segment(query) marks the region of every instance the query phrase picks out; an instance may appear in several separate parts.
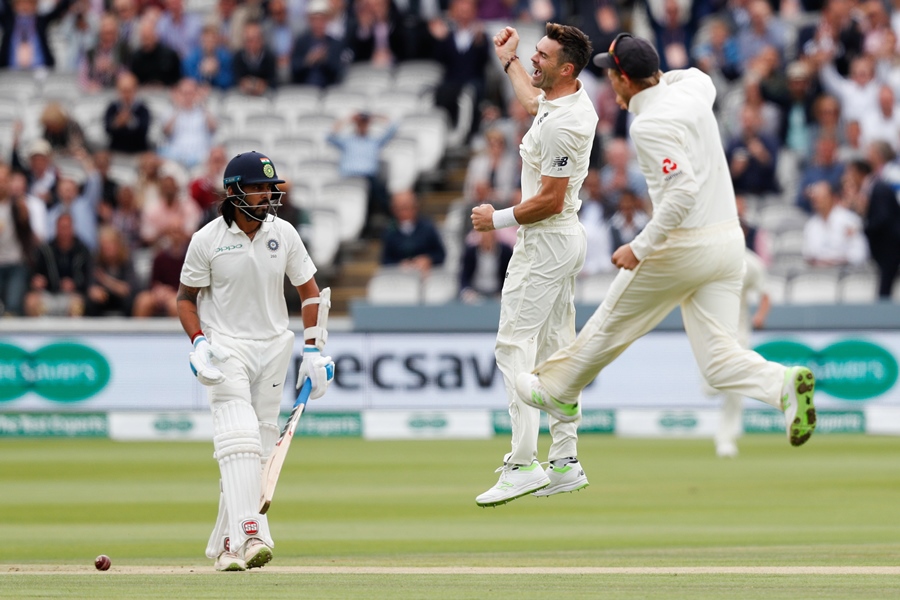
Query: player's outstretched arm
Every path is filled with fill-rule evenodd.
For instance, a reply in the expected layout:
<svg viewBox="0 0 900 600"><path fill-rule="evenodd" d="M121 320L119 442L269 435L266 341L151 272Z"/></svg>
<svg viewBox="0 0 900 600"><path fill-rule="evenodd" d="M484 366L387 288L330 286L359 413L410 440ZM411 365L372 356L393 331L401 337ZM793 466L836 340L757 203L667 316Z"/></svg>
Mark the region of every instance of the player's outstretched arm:
<svg viewBox="0 0 900 600"><path fill-rule="evenodd" d="M539 90L531 85L531 79L524 67L521 60L516 54L519 38L517 31L512 27L507 26L496 34L493 39L495 52L510 80L517 98L531 116L537 115Z"/></svg>

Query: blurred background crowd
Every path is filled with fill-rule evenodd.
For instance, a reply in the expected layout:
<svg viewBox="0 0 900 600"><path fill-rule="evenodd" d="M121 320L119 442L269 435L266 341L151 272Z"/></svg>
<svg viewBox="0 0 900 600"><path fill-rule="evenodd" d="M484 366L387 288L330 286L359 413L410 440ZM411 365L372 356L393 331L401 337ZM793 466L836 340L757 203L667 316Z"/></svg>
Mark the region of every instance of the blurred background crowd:
<svg viewBox="0 0 900 600"><path fill-rule="evenodd" d="M769 267L769 295L775 303L899 301L900 190L900 1L858 0L22 0L0 0L0 299L3 315L173 316L181 263L192 233L217 216L225 164L240 151L256 150L270 155L288 190L280 216L297 226L326 281L336 283L359 247L373 263L363 295L373 302L476 302L498 296L516 232L475 233L468 225L469 209L482 201L508 207L520 201L518 144L532 121L515 99L490 46L493 33L508 23L520 29L525 67L547 20L576 25L591 37L595 52L604 52L617 33L626 29L655 42L664 70L697 67L711 76L718 90L717 111L747 241ZM628 135L629 114L618 107L604 73L590 64L581 75L600 117L580 214L590 245L580 287L582 302L598 302L612 276L611 251L637 236L653 213Z"/></svg>

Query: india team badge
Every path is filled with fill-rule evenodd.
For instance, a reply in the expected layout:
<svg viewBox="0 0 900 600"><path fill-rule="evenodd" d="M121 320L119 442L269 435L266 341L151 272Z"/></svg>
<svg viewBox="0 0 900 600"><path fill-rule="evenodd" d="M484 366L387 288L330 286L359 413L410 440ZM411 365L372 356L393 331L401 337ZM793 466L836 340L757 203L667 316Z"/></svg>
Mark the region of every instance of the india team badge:
<svg viewBox="0 0 900 600"><path fill-rule="evenodd" d="M263 164L263 172L265 176L272 179L275 175L274 167L269 159L264 157L259 159Z"/></svg>
<svg viewBox="0 0 900 600"><path fill-rule="evenodd" d="M267 241L267 248L272 252L273 252L277 251L279 247L279 243L276 239L272 238Z"/></svg>

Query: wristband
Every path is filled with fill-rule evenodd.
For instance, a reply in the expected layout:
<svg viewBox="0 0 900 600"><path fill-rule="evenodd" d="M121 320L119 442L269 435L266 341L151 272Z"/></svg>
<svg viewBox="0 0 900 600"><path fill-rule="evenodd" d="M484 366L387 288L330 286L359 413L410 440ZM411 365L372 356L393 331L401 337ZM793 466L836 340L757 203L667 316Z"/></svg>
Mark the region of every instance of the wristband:
<svg viewBox="0 0 900 600"><path fill-rule="evenodd" d="M204 335L202 331L203 330L198 330L198 331L191 335L190 338L192 344L193 344L196 338Z"/></svg>
<svg viewBox="0 0 900 600"><path fill-rule="evenodd" d="M507 73L509 68L512 63L513 62L519 58L517 55L513 55L505 64L503 69L505 74L506 73Z"/></svg>
<svg viewBox="0 0 900 600"><path fill-rule="evenodd" d="M492 218L494 229L500 229L519 225L514 213L514 207L510 207L508 208L494 211Z"/></svg>

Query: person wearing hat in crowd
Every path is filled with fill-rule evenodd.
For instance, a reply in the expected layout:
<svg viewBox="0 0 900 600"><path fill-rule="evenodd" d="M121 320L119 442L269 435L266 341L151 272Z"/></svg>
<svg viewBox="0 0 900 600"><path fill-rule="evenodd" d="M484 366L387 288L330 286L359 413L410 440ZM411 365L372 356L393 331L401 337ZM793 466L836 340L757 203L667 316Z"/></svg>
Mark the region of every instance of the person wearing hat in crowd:
<svg viewBox="0 0 900 600"><path fill-rule="evenodd" d="M755 352L742 348L738 341L738 318L744 268L745 240L737 214L734 191L713 108L715 89L710 77L695 68L661 73L657 54L649 41L621 32L606 52L593 58L597 65L605 68L619 105L635 115L630 132L653 204L653 217L639 235L613 252L612 263L620 269L606 297L574 341L528 372L519 373L515 384L523 403L543 410L565 423L579 419L581 390L634 341L650 331L678 305L695 358L706 382L717 390L754 398L784 412L788 439L793 446L803 445L815 431L814 374L805 366L788 367L765 359Z"/></svg>
<svg viewBox="0 0 900 600"><path fill-rule="evenodd" d="M27 180L27 189L28 193L40 199L48 206L56 202L56 190L58 174L58 170L54 164L52 148L49 142L43 138L37 138L28 143L26 150L27 162L22 161L19 151L20 139L23 128L21 121L15 121L13 131L11 167L16 172L24 174Z"/></svg>
<svg viewBox="0 0 900 600"><path fill-rule="evenodd" d="M330 289L319 290L315 277L316 269L295 227L275 215L284 194L277 186L284 183L268 156L251 150L234 156L224 170L223 185L226 195L221 208L222 214L193 235L181 273L176 308L183 328L194 346L188 360L199 382L206 387L213 420L215 457L221 474L219 512L205 553L220 571L238 571L265 566L272 558L274 544L266 516L260 513L261 465L265 465L281 433L278 422L285 378L294 356L294 333L290 328L284 289L286 275L301 298L304 346L297 377L298 388L308 379L311 385L310 400L323 396L333 375L334 363L320 352L326 343Z"/></svg>

